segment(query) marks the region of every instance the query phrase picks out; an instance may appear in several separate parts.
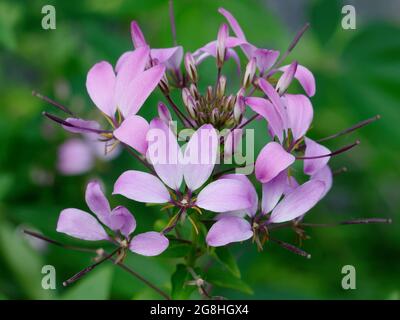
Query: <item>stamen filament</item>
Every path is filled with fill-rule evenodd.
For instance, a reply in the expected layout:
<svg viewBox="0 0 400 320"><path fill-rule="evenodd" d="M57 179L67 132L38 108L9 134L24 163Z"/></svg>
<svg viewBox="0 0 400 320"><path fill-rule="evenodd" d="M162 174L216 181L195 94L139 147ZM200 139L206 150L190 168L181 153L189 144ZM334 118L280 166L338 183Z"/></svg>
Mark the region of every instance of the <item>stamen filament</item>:
<svg viewBox="0 0 400 320"><path fill-rule="evenodd" d="M41 94L35 91L32 91L32 95L37 97L42 100L54 106L64 112L70 115L74 115L73 114L68 108L53 100L48 97Z"/></svg>
<svg viewBox="0 0 400 320"><path fill-rule="evenodd" d="M355 143L348 145L335 151L331 153L322 155L314 156L308 156L310 157L302 156L296 157L297 160L307 160L316 159L333 156L343 153L347 151L360 144L360 142L358 139Z"/></svg>
<svg viewBox="0 0 400 320"><path fill-rule="evenodd" d="M291 244L285 242L278 239L272 238L270 236L269 240L276 243L281 246L281 247L290 251L294 253L307 258L308 259L310 259L312 255L299 248Z"/></svg>

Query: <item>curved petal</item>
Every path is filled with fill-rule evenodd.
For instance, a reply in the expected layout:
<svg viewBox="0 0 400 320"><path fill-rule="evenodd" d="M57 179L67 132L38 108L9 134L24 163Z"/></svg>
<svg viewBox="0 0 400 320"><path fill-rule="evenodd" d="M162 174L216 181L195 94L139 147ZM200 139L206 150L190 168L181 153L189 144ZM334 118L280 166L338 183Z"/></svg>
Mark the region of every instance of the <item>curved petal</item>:
<svg viewBox="0 0 400 320"><path fill-rule="evenodd" d="M252 203L251 207L246 210L246 214L247 212L251 217L255 215L258 209L258 196L256 190L254 186L245 174L227 174L222 176L220 179L231 179L242 182L246 189L242 191L244 192L242 193L248 193L250 202Z"/></svg>
<svg viewBox="0 0 400 320"><path fill-rule="evenodd" d="M157 232L148 232L139 234L132 238L129 247L131 251L141 255L148 256L155 256L160 254L167 249L169 244L169 240L162 234Z"/></svg>
<svg viewBox="0 0 400 320"><path fill-rule="evenodd" d="M180 67L183 57L183 47L181 46L178 46L170 48L151 49L151 58L157 60L160 64L164 64L167 68L172 70L176 70Z"/></svg>
<svg viewBox="0 0 400 320"><path fill-rule="evenodd" d="M287 185L287 172L283 171L277 176L273 179L267 183L262 184L262 202L261 206L263 214L267 214L276 206L284 192Z"/></svg>
<svg viewBox="0 0 400 320"><path fill-rule="evenodd" d="M297 68L296 72L294 76L299 82L307 94L307 95L311 97L315 95L316 89L315 79L311 71L305 67L301 65L298 65ZM278 69L281 71L285 72L290 66L291 65L287 65L280 68Z"/></svg>
<svg viewBox="0 0 400 320"><path fill-rule="evenodd" d="M293 61L285 70L279 79L277 83L276 88L277 92L281 95L285 92L290 85L297 69L298 64L297 61Z"/></svg>
<svg viewBox="0 0 400 320"><path fill-rule="evenodd" d="M207 124L200 127L191 137L183 153L184 160L183 158L184 167L183 168L185 183L192 192L202 186L209 178L214 168L217 159L219 143L218 134L212 125Z"/></svg>
<svg viewBox="0 0 400 320"><path fill-rule="evenodd" d="M304 160L304 172L308 175L312 175L316 173L326 165L330 161L330 156L320 158L312 159L308 159ZM324 155L329 154L330 150L324 146L306 137L305 138L305 142L306 146L305 153L305 157L312 157Z"/></svg>
<svg viewBox="0 0 400 320"><path fill-rule="evenodd" d="M131 35L133 44L135 48L137 48L148 45L141 30L137 22L136 21L132 21L131 24Z"/></svg>
<svg viewBox="0 0 400 320"><path fill-rule="evenodd" d="M287 168L295 161L295 157L289 153L279 144L275 142L269 142L261 151L257 158L255 165L255 175L258 180L262 183L266 183L270 181L274 178L281 172Z"/></svg>
<svg viewBox="0 0 400 320"><path fill-rule="evenodd" d="M73 125L71 126L62 125L63 128L67 131L74 133L81 133L86 134L91 133L90 129L92 129L99 130L101 127L99 123L95 121L89 120L85 120L77 118L68 118L64 121ZM96 135L97 137L97 134L93 134Z"/></svg>
<svg viewBox="0 0 400 320"><path fill-rule="evenodd" d="M171 188L177 191L180 187L183 179L183 168L180 162L179 162L181 155L180 147L177 141L177 138L168 125L159 118L154 118L150 124L150 129L147 136L149 147L146 155L149 161L153 166L157 174L163 182Z"/></svg>
<svg viewBox="0 0 400 320"><path fill-rule="evenodd" d="M328 193L332 186L333 181L333 177L332 172L329 166L327 165L325 166L314 174L311 178L313 180L318 180L324 182L325 186L325 189L321 197L322 198Z"/></svg>
<svg viewBox="0 0 400 320"><path fill-rule="evenodd" d="M165 66L160 64L153 67L141 73L133 78L125 88L125 93L119 102L119 107L121 111L125 118L126 118L137 113L142 105L158 84L165 72Z"/></svg>
<svg viewBox="0 0 400 320"><path fill-rule="evenodd" d="M88 183L86 188L85 199L87 204L90 209L98 218L102 223L108 226L108 223L111 212L111 209L108 201L103 192L99 182L97 181L92 181Z"/></svg>
<svg viewBox="0 0 400 320"><path fill-rule="evenodd" d="M325 189L325 185L322 181L316 180L311 180L298 187L292 192L285 197L275 208L272 212L271 216L269 220L270 223L278 223L292 220L304 214L317 204L320 199Z"/></svg>
<svg viewBox="0 0 400 320"><path fill-rule="evenodd" d="M145 119L137 115L133 115L128 118L124 120L118 128L114 130L113 134L115 138L136 150L137 151L142 154L145 154L148 146L146 137L149 129L149 125Z"/></svg>
<svg viewBox="0 0 400 320"><path fill-rule="evenodd" d="M86 82L86 86L88 93L90 97L94 103L102 112L111 117L113 117L116 110L116 106L114 94L116 79L115 74L113 68L109 62L103 61L94 65L88 72Z"/></svg>
<svg viewBox="0 0 400 320"><path fill-rule="evenodd" d="M281 100L281 98L272 85L266 80L260 77L259 81L259 85L262 90L266 95L271 102L277 112L282 120L285 129L287 123L285 110L283 104Z"/></svg>
<svg viewBox="0 0 400 320"><path fill-rule="evenodd" d="M210 229L206 237L206 241L209 246L217 247L226 245L233 242L238 242L246 240L253 236L253 232L250 223L244 219L239 217L235 217L224 217L218 220Z"/></svg>
<svg viewBox="0 0 400 320"><path fill-rule="evenodd" d="M286 185L286 186L284 190L284 196L286 196L293 191L299 186L299 184L296 179L292 176L287 176Z"/></svg>
<svg viewBox="0 0 400 320"><path fill-rule="evenodd" d="M94 163L94 156L89 145L80 139L69 139L61 145L58 150L57 168L62 174L67 175L77 175L82 174L89 171L93 167Z"/></svg>
<svg viewBox="0 0 400 320"><path fill-rule="evenodd" d="M239 39L246 40L246 38L239 24L232 14L230 12L223 8L219 8L218 11L221 14L226 18L230 26L234 32L235 34Z"/></svg>
<svg viewBox="0 0 400 320"><path fill-rule="evenodd" d="M283 136L284 130L283 121L276 109L271 102L263 98L257 97L249 97L245 98L245 102L252 110L260 115L266 119L271 129L271 133L272 137L276 135L278 137L279 141L283 141Z"/></svg>
<svg viewBox="0 0 400 320"><path fill-rule="evenodd" d="M121 234L128 238L131 233L135 230L136 226L136 221L134 217L128 209L122 206L117 206L119 207L114 208L111 213L109 217L109 220L107 226L111 228L112 230L121 232Z"/></svg>
<svg viewBox="0 0 400 320"><path fill-rule="evenodd" d="M273 50L265 49L256 49L253 54L253 57L257 58L256 59L257 66L259 69L260 73L264 73L264 72L272 67L278 58L280 53L281 52Z"/></svg>
<svg viewBox="0 0 400 320"><path fill-rule="evenodd" d="M128 198L139 202L150 203L165 203L170 200L170 196L168 190L158 178L150 174L133 170L124 172L115 182L113 194L119 194L124 196Z"/></svg>
<svg viewBox="0 0 400 320"><path fill-rule="evenodd" d="M309 128L312 122L313 116L313 108L309 99L305 95L297 94L296 95L290 94L285 94L283 98L286 108L288 123L288 128L292 129L293 139L297 140L305 135Z"/></svg>
<svg viewBox="0 0 400 320"><path fill-rule="evenodd" d="M251 208L253 206L251 190L248 190L243 182L232 179L221 179L208 184L198 195L196 205L204 209L216 212L224 212L242 210Z"/></svg>
<svg viewBox="0 0 400 320"><path fill-rule="evenodd" d="M236 151L236 150L242 139L243 133L243 129L237 129L229 130L228 134L225 136L224 141L224 157L228 158L232 156Z"/></svg>
<svg viewBox="0 0 400 320"><path fill-rule="evenodd" d="M109 238L103 227L101 225L95 218L88 213L78 209L70 208L68 209L64 209L60 214L57 225L57 232L64 233L76 238L91 241L106 240Z"/></svg>

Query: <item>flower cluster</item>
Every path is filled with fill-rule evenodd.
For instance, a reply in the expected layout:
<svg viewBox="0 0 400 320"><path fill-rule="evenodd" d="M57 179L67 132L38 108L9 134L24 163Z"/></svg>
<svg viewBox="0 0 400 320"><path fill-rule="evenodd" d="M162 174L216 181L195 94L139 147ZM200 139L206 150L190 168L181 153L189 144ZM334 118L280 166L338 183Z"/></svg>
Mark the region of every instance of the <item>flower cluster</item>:
<svg viewBox="0 0 400 320"><path fill-rule="evenodd" d="M328 164L329 158L355 147L359 141L332 152L328 148L306 136L312 123L314 111L310 99L316 92L314 75L306 68L294 61L286 65L282 64L296 45L306 28L301 29L286 52L256 47L248 40L237 21L227 10L220 8L220 12L226 20L217 33L217 38L192 53L186 51L180 46L154 49L150 47L137 23L132 21L131 32L134 49L122 54L114 67L107 61L98 62L88 71L86 85L88 94L105 119L104 126L95 121L78 118L68 109L58 105L61 110L69 114L66 120L46 112L47 117L59 123L68 131L85 135L88 142L103 143L107 155L119 144L146 167L147 171L127 170L115 181L113 193L138 202L160 205L169 215L161 232L152 231L132 236L136 226L135 218L125 207L119 206L112 210L98 182L89 182L86 192L86 203L95 216L78 209L66 209L61 212L56 230L76 238L92 241L107 240L117 245L120 261L128 250L146 256L158 255L168 248L170 238L183 240L178 228L187 223L191 226L193 234L205 233L195 245L203 250L251 239L261 250L275 227L287 223L303 236L300 224L305 214L325 196L332 186L332 172ZM245 128L251 121L265 121L268 127L256 136L269 136L269 142L262 148L253 164L254 174L246 175L237 171L241 166L234 164L226 169L217 169L223 165L223 156L233 156L246 136ZM148 97L158 87L166 101L158 103L158 117L148 121L138 114ZM207 57L215 60L217 80L202 92L200 88L201 77L199 71L202 63ZM224 74L225 62L230 59L236 63L241 82L237 88L230 88L230 81ZM303 89L305 94L293 94L288 91L294 79ZM179 90L182 101L176 102L170 93ZM79 158L69 158L65 162L79 162ZM173 119L172 113L181 122L178 126ZM258 187L262 192L261 202L257 191ZM240 67L243 58L246 62L245 68ZM283 246L295 252L294 246Z"/></svg>

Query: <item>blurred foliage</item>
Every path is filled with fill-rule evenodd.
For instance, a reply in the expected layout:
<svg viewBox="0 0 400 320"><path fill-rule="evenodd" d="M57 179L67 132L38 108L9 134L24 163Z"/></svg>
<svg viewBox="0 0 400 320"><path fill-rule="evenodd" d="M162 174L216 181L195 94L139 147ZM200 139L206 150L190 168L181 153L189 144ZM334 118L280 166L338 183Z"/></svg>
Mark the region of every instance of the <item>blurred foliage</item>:
<svg viewBox="0 0 400 320"><path fill-rule="evenodd" d="M2 0L0 4L0 101L0 298L141 299L160 298L155 293L120 269L104 264L69 289L62 288L61 282L90 263L91 256L45 245L22 236L21 229L25 227L33 228L66 243L83 244L54 232L58 214L65 207L85 208L84 191L87 181L95 177L103 179L109 195L114 181L126 169L140 166L125 153L109 163L99 161L91 172L81 176L64 177L56 171L57 146L70 135L42 118L41 112L53 108L30 95L33 89L50 96L86 117L96 117L96 113L85 91L86 72L95 62L106 59L114 63L121 53L132 48L128 25L133 18L139 22L151 45L156 47L171 46L167 1L158 0L146 1L100 1ZM213 257L217 264L222 262L230 272L222 272L213 265L207 274L208 279L215 278L224 289L218 289L212 294L238 298L276 299L281 298L364 299L397 299L400 294L398 275L400 268L400 229L396 220L400 205L400 155L399 151L400 131L400 76L400 25L385 21L365 22L357 19L357 30L343 30L340 26L341 1L309 1L306 17L311 23L311 28L288 59L296 59L313 71L317 81L317 93L313 100L315 120L310 136L315 138L332 134L361 120L380 113L382 120L351 135L329 142L328 147L335 149L358 138L362 141L360 147L331 161L333 169L345 166L350 170L346 173L335 177L334 187L328 195L305 219L314 222L332 222L361 217L392 217L393 225L349 226L310 230L311 239L305 242L304 249L313 254L313 258L309 260L294 255L269 242L262 253L249 243L233 245L234 259L223 252L216 252ZM258 46L285 50L294 33L261 1L219 0L188 1L177 0L175 7L178 41L191 51L216 37L218 26L224 20L217 12L217 7L224 6L237 17L250 40ZM167 254L152 259L130 254L126 262L142 275L166 290L171 290L171 274L173 278L172 288L181 286L187 275L180 273L179 257L186 253L185 246L170 248ZM112 203L126 205L136 216L139 232L153 227L154 221L166 217L155 209L114 197ZM41 267L45 264L55 265L57 272L57 291L41 290ZM357 272L357 290L344 291L341 287L341 267L348 264L355 265ZM46 4L54 4L57 12L57 30L41 29L41 7ZM140 113L147 117L155 115L156 103L162 97L156 94L146 102ZM256 143L259 149L264 142L265 123L254 123L258 133ZM216 78L204 62L200 75L206 80ZM292 233L279 231L283 240L294 241ZM232 260L238 260L242 280L231 276L238 272ZM197 292L184 292L189 296L198 297ZM356 8L364 4L356 1Z"/></svg>

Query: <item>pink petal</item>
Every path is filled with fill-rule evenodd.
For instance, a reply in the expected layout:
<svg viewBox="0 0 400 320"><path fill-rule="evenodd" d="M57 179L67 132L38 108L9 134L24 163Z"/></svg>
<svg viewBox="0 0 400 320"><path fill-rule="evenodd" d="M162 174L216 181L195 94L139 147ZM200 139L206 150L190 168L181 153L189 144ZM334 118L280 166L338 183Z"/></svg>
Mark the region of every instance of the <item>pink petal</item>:
<svg viewBox="0 0 400 320"><path fill-rule="evenodd" d="M94 65L89 71L87 75L86 86L88 93L90 97L94 103L102 112L111 117L113 117L116 110L116 105L114 97L114 93L116 80L113 68L107 61L103 61Z"/></svg>
<svg viewBox="0 0 400 320"><path fill-rule="evenodd" d="M68 209L64 209L60 214L57 225L57 232L65 233L73 237L80 239L94 241L102 240L106 240L109 238L103 227L101 225L95 218L88 213L78 209L70 208Z"/></svg>
<svg viewBox="0 0 400 320"><path fill-rule="evenodd" d="M235 34L239 39L246 40L246 38L238 22L237 21L230 12L223 8L219 8L218 11L221 14L226 18L230 26L234 32Z"/></svg>
<svg viewBox="0 0 400 320"><path fill-rule="evenodd" d="M307 95L311 97L315 95L316 88L315 79L313 75L310 70L305 67L301 65L298 65L297 68L296 72L294 76L300 83L301 85L304 89L307 94ZM279 69L281 71L286 71L289 67L289 65L285 66L284 66Z"/></svg>
<svg viewBox="0 0 400 320"><path fill-rule="evenodd" d="M133 115L128 118L124 120L121 124L113 133L114 137L125 144L131 147L140 153L145 154L147 150L148 144L146 138L149 129L149 125L145 119L137 115Z"/></svg>
<svg viewBox="0 0 400 320"><path fill-rule="evenodd" d="M245 99L245 103L255 112L259 114L267 120L268 124L272 130L271 131L271 135L274 136L276 135L278 137L279 141L283 141L283 134L284 130L283 121L273 104L267 100L263 98L257 97L249 97Z"/></svg>
<svg viewBox="0 0 400 320"><path fill-rule="evenodd" d="M221 179L208 184L198 195L196 205L204 209L216 212L224 212L242 210L251 208L253 206L252 199L253 195L248 190L243 182L232 179Z"/></svg>
<svg viewBox="0 0 400 320"><path fill-rule="evenodd" d="M161 79L165 72L165 66L161 65L158 65L143 72L130 81L126 88L126 93L120 102L119 106L121 111L125 118L126 118L137 113L148 97L156 87Z"/></svg>
<svg viewBox="0 0 400 320"><path fill-rule="evenodd" d="M309 157L325 155L330 153L330 150L324 146L306 137L305 138L305 142L306 146L305 153L305 157ZM326 157L318 158L314 159L304 160L304 173L309 175L313 175L321 169L329 162L330 156Z"/></svg>
<svg viewBox="0 0 400 320"><path fill-rule="evenodd" d="M88 183L86 188L85 199L87 204L90 209L98 218L102 223L108 226L109 217L111 213L111 209L108 201L104 194L98 181L92 181Z"/></svg>
<svg viewBox="0 0 400 320"><path fill-rule="evenodd" d="M217 247L226 245L233 242L239 242L247 240L253 236L253 232L250 223L244 219L239 217L235 217L224 217L217 221L210 229L206 237L206 241L209 246Z"/></svg>
<svg viewBox="0 0 400 320"><path fill-rule="evenodd" d="M325 166L314 174L311 178L313 180L317 180L322 181L325 185L325 189L321 197L322 198L328 193L332 186L333 180L332 172L329 166L327 165Z"/></svg>
<svg viewBox="0 0 400 320"><path fill-rule="evenodd" d="M119 194L124 196L128 198L139 202L150 203L165 203L170 200L170 196L168 190L158 178L150 174L134 170L130 170L123 173L117 180L114 186L113 194Z"/></svg>
<svg viewBox="0 0 400 320"><path fill-rule="evenodd" d="M185 166L183 168L185 183L192 192L202 186L209 178L214 168L217 158L219 143L218 134L212 125L207 124L200 127L191 137L183 153Z"/></svg>
<svg viewBox="0 0 400 320"><path fill-rule="evenodd" d="M74 133L77 133L90 134L90 128L91 129L99 130L101 128L99 123L95 121L89 120L85 120L77 118L67 118L65 121L69 123L75 127L72 127L63 125L63 128L67 131ZM88 128L89 130L85 130Z"/></svg>
<svg viewBox="0 0 400 320"><path fill-rule="evenodd" d="M234 131L230 130L229 131L224 140L225 140L224 145L224 155L226 158L230 157L234 154L242 139L243 133L243 129L235 129L233 130Z"/></svg>
<svg viewBox="0 0 400 320"><path fill-rule="evenodd" d="M262 185L262 203L261 205L262 209L262 213L265 214L269 213L277 204L282 196L287 185L287 171L282 171L281 173L269 182Z"/></svg>
<svg viewBox="0 0 400 320"><path fill-rule="evenodd" d="M232 179L241 182L245 188L242 192L247 194L249 195L249 199L252 204L246 211L251 217L255 215L258 209L258 196L255 188L247 176L243 174L225 174L227 175L223 175L220 179Z"/></svg>
<svg viewBox="0 0 400 320"><path fill-rule="evenodd" d="M292 131L293 136L295 140L297 140L305 135L310 126L312 122L313 116L313 108L310 101L306 96L299 94L295 95L291 94L285 94L283 98L286 108L288 122L288 126Z"/></svg>
<svg viewBox="0 0 400 320"><path fill-rule="evenodd" d="M175 70L179 69L181 63L183 58L183 47L179 46L175 47L169 48L156 49L152 49L151 52L151 58L158 61L160 64L164 64L165 65L167 69Z"/></svg>
<svg viewBox="0 0 400 320"><path fill-rule="evenodd" d="M183 168L179 160L181 157L180 147L177 141L177 138L168 125L163 122L160 118L154 118L150 124L150 129L147 136L147 139L149 146L147 153L147 157L149 161L153 166L157 174L163 182L171 188L177 191L180 187L183 179Z"/></svg>
<svg viewBox="0 0 400 320"><path fill-rule="evenodd" d="M172 117L170 112L168 108L164 103L160 102L158 104L158 115L161 120L167 125L172 121Z"/></svg>
<svg viewBox="0 0 400 320"><path fill-rule="evenodd" d="M259 85L268 98L269 99L282 120L284 125L285 128L286 126L286 115L285 110L283 104L279 95L275 90L274 88L269 82L262 78L260 78L259 81Z"/></svg>
<svg viewBox="0 0 400 320"><path fill-rule="evenodd" d="M117 206L119 207L114 208L111 213L109 217L109 221L107 225L108 226L113 230L116 231L120 231L122 235L123 235L128 238L131 233L135 230L136 226L136 221L134 217L127 208L126 208L122 206Z"/></svg>
<svg viewBox="0 0 400 320"><path fill-rule="evenodd" d="M269 222L274 223L278 223L292 220L304 214L317 204L320 199L325 189L325 185L323 182L316 180L311 180L298 187L292 192L285 197L275 208L272 212Z"/></svg>
<svg viewBox="0 0 400 320"><path fill-rule="evenodd" d="M255 165L255 175L258 180L262 183L266 183L270 181L274 178L281 172L287 168L295 161L295 157L283 149L281 145L275 142L270 142L263 148L257 158Z"/></svg>
<svg viewBox="0 0 400 320"><path fill-rule="evenodd" d="M299 184L296 179L292 176L287 176L286 185L284 192L285 197L287 195L296 189L299 185Z"/></svg>
<svg viewBox="0 0 400 320"><path fill-rule="evenodd" d="M169 240L162 234L157 232L148 232L139 234L132 238L129 247L131 251L141 255L148 256L155 256L160 254L167 249L169 244Z"/></svg>
<svg viewBox="0 0 400 320"><path fill-rule="evenodd" d="M256 59L257 65L259 69L260 73L264 73L265 71L270 69L274 64L278 58L280 53L278 51L266 49L256 49L253 54L253 57L257 58Z"/></svg>
<svg viewBox="0 0 400 320"><path fill-rule="evenodd" d="M294 61L285 70L279 79L277 84L276 87L277 92L281 95L285 92L291 83L295 74L298 65L297 61Z"/></svg>
<svg viewBox="0 0 400 320"><path fill-rule="evenodd" d="M136 21L132 21L131 24L131 35L134 46L136 48L137 48L148 45L141 30L137 22Z"/></svg>
<svg viewBox="0 0 400 320"><path fill-rule="evenodd" d="M58 152L57 168L62 174L67 175L77 175L85 173L92 169L95 160L93 154L89 145L83 141L79 139L70 139L65 142L59 147Z"/></svg>

